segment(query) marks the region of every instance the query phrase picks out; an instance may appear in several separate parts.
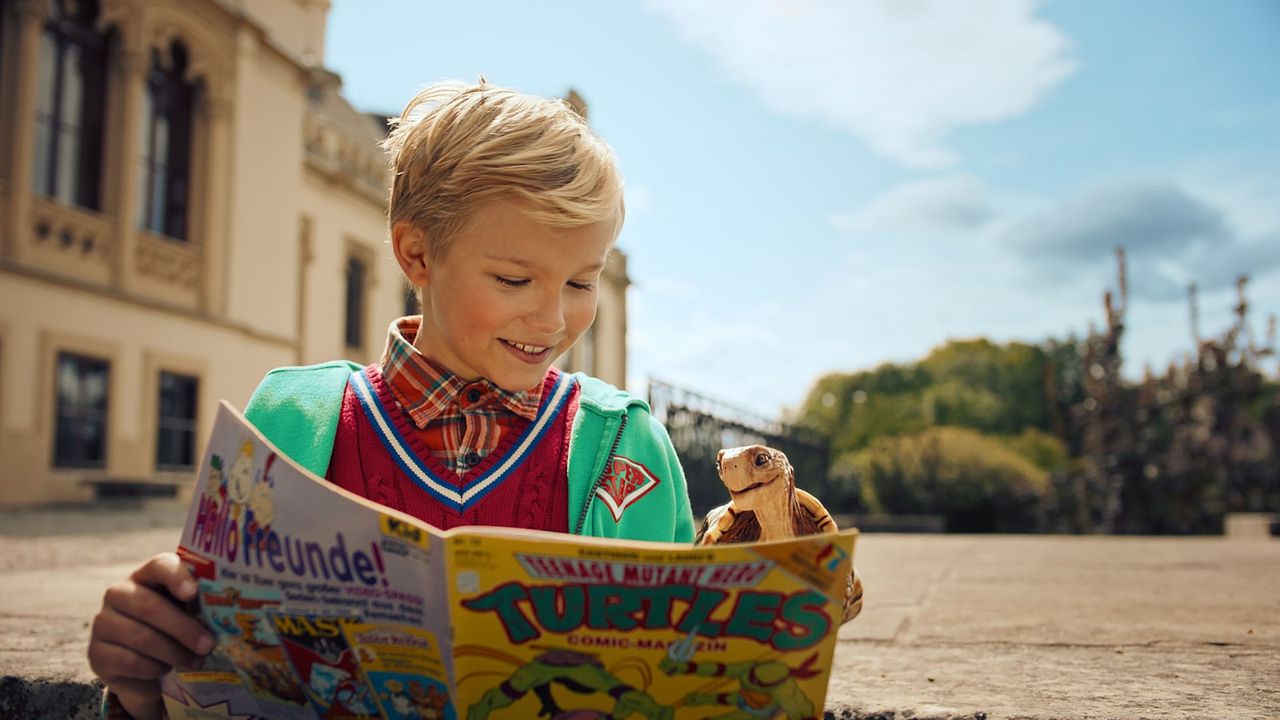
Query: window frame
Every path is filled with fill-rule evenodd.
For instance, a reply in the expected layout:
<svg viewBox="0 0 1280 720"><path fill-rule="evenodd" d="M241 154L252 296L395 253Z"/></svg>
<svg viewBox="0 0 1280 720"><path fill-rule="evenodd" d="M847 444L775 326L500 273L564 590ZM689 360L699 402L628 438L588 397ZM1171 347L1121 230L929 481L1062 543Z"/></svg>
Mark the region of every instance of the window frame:
<svg viewBox="0 0 1280 720"><path fill-rule="evenodd" d="M59 349L54 353L53 372L53 431L51 447L51 463L54 470L106 470L110 452L111 370L112 362L110 358L70 349ZM83 409L71 416L64 412L65 405L62 401L62 367L64 359L72 359L98 365L103 369L103 392L101 410L96 412L100 417L101 456L97 459L81 457L64 457L61 452L64 433L64 419L84 422ZM82 375L79 380L83 382Z"/></svg>
<svg viewBox="0 0 1280 720"><path fill-rule="evenodd" d="M37 62L37 79L44 73L47 53L52 52L51 82L37 82L38 88L43 88L36 98L31 179L33 191L45 197L97 212L103 209L103 175L105 171L105 120L110 89L110 66L114 53L114 32L97 30L96 23L101 8L95 0L83 0L93 6L76 19L52 13L42 23ZM78 80L82 90L75 99L79 106L79 117L72 121L66 115L72 111L64 106L70 98L65 84L72 80L68 64L76 61L71 56L73 50L78 50L82 58ZM74 144L77 156L70 165L64 165L63 152L70 150L63 144ZM51 7L61 10L60 0L52 0ZM70 172L74 177L66 178L63 172ZM86 16L93 18L86 23L81 22Z"/></svg>
<svg viewBox="0 0 1280 720"><path fill-rule="evenodd" d="M366 347L367 319L371 285L370 263L362 252L348 252L343 272L344 292L344 307L343 344L347 349L362 350ZM353 284L352 271L354 266L359 268L359 276L354 285L357 295L354 299L355 306L353 309Z"/></svg>
<svg viewBox="0 0 1280 720"><path fill-rule="evenodd" d="M190 242L193 199L193 178L192 167L195 152L196 108L202 84L186 80L185 75L190 63L190 52L181 40L174 40L164 53L156 48L151 48L151 60L144 83L143 108L141 115L141 166L139 173L138 225L142 230L180 242ZM158 132L163 123L164 133Z"/></svg>
<svg viewBox="0 0 1280 720"><path fill-rule="evenodd" d="M185 472L193 470L197 465L199 434L201 377L197 374L161 367L156 373L155 422L153 465L156 472ZM165 415L165 376L190 381L190 414L189 418L171 417ZM174 463L162 462L165 446L164 440L166 432L174 432L187 433L188 438L189 460L185 463Z"/></svg>

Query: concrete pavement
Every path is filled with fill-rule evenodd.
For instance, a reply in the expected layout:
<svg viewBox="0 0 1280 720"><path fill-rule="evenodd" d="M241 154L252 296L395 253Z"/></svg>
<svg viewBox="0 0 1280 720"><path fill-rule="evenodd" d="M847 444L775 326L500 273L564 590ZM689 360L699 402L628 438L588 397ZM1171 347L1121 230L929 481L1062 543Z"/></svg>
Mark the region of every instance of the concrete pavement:
<svg viewBox="0 0 1280 720"><path fill-rule="evenodd" d="M826 711L833 718L1280 718L1280 539L905 535L867 534L861 538L856 557L867 588L864 613L842 631ZM107 584L123 576L143 558L174 546L183 512L176 505L0 514L0 719L90 717L96 692L83 655L89 624Z"/></svg>
<svg viewBox="0 0 1280 720"><path fill-rule="evenodd" d="M844 629L829 697L869 717L895 709L901 718L969 716L1051 718L1280 718L1280 540L1237 541L1220 538L1131 538L1040 536L912 536L866 535L857 555L866 586L865 615Z"/></svg>

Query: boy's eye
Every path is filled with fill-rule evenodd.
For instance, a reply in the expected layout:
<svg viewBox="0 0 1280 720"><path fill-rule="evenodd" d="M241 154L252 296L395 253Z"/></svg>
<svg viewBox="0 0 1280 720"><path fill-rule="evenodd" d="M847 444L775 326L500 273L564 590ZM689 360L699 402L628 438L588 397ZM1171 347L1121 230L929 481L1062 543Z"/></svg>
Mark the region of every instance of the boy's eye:
<svg viewBox="0 0 1280 720"><path fill-rule="evenodd" d="M582 291L589 291L593 289L594 285L588 282L581 282L571 281L567 284L572 288Z"/></svg>
<svg viewBox="0 0 1280 720"><path fill-rule="evenodd" d="M508 287L520 287L528 283L527 279L504 277L506 276L494 275L495 279L502 285Z"/></svg>

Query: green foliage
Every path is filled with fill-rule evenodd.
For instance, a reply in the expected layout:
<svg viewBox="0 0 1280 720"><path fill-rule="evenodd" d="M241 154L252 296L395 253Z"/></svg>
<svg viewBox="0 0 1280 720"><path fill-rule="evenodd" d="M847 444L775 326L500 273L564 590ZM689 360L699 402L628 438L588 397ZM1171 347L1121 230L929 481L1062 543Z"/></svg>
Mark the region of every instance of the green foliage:
<svg viewBox="0 0 1280 720"><path fill-rule="evenodd" d="M970 403L954 408L961 422L956 422L940 415L936 424L959 424L986 432L1000 434L1013 434L1028 426L1048 429L1049 414L1046 400L1044 376L1047 358L1044 349L1016 341L1002 346L985 339L963 341L952 341L936 349L920 363L920 368L932 379L935 386L968 389ZM956 401L965 399L953 396Z"/></svg>
<svg viewBox="0 0 1280 720"><path fill-rule="evenodd" d="M821 498L825 506L832 512L845 513L876 513L883 512L883 507L876 496L875 488L868 483L865 474L861 473L857 460L859 452L847 452L833 460L828 476L828 495Z"/></svg>
<svg viewBox="0 0 1280 720"><path fill-rule="evenodd" d="M1001 425L1006 409L1001 397L985 388L967 384L960 380L952 378L932 384L922 395L922 410L930 425L951 425L982 429L990 429Z"/></svg>
<svg viewBox="0 0 1280 720"><path fill-rule="evenodd" d="M1058 438L1036 428L1028 427L1017 435L1005 437L1001 439L1005 446L1030 461L1040 469L1050 472L1066 471L1069 467L1071 459L1063 442Z"/></svg>
<svg viewBox="0 0 1280 720"><path fill-rule="evenodd" d="M873 437L918 431L929 425L919 394L929 385L928 376L915 367L886 364L873 370L849 374L830 374L820 379L808 396L800 411L796 424L813 429L829 439L833 452L864 447Z"/></svg>
<svg viewBox="0 0 1280 720"><path fill-rule="evenodd" d="M795 422L814 429L830 439L834 453L863 448L876 439L918 432L939 425L961 426L993 434L1015 434L1030 426L1049 431L1053 406L1046 392L1045 373L1051 370L1048 357L1042 348L1017 342L1002 346L984 339L948 342L919 363L907 365L884 364L874 370L848 374L830 374L820 379L807 397Z"/></svg>
<svg viewBox="0 0 1280 720"><path fill-rule="evenodd" d="M925 406L918 394L883 394L858 396L852 401L848 419L841 432L833 440L833 452L864 447L875 438L882 436L892 436L920 431L931 425L925 411Z"/></svg>
<svg viewBox="0 0 1280 720"><path fill-rule="evenodd" d="M922 513L944 515L948 532L986 532L1033 531L1039 526L1038 510L1049 488L1048 473L998 440L969 429L954 427L936 427L911 435L878 438L865 449L842 456L833 472L847 492L854 488L861 492L864 504L872 510L900 514Z"/></svg>

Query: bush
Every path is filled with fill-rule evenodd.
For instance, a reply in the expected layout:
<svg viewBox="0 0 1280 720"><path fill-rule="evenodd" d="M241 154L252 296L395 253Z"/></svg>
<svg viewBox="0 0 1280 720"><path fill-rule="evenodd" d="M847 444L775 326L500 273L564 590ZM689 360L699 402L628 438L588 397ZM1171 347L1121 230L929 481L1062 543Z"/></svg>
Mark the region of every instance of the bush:
<svg viewBox="0 0 1280 720"><path fill-rule="evenodd" d="M856 488L870 510L898 514L932 514L944 516L948 532L1030 532L1038 529L1040 508L1049 488L1048 472L996 439L966 428L936 427L908 436L878 438L863 450L841 456L833 470L832 480L839 479L846 492Z"/></svg>
<svg viewBox="0 0 1280 720"><path fill-rule="evenodd" d="M1067 470L1071 459L1063 442L1049 433L1033 428L1028 428L1018 435L1002 438L1005 445L1040 468L1052 473Z"/></svg>

